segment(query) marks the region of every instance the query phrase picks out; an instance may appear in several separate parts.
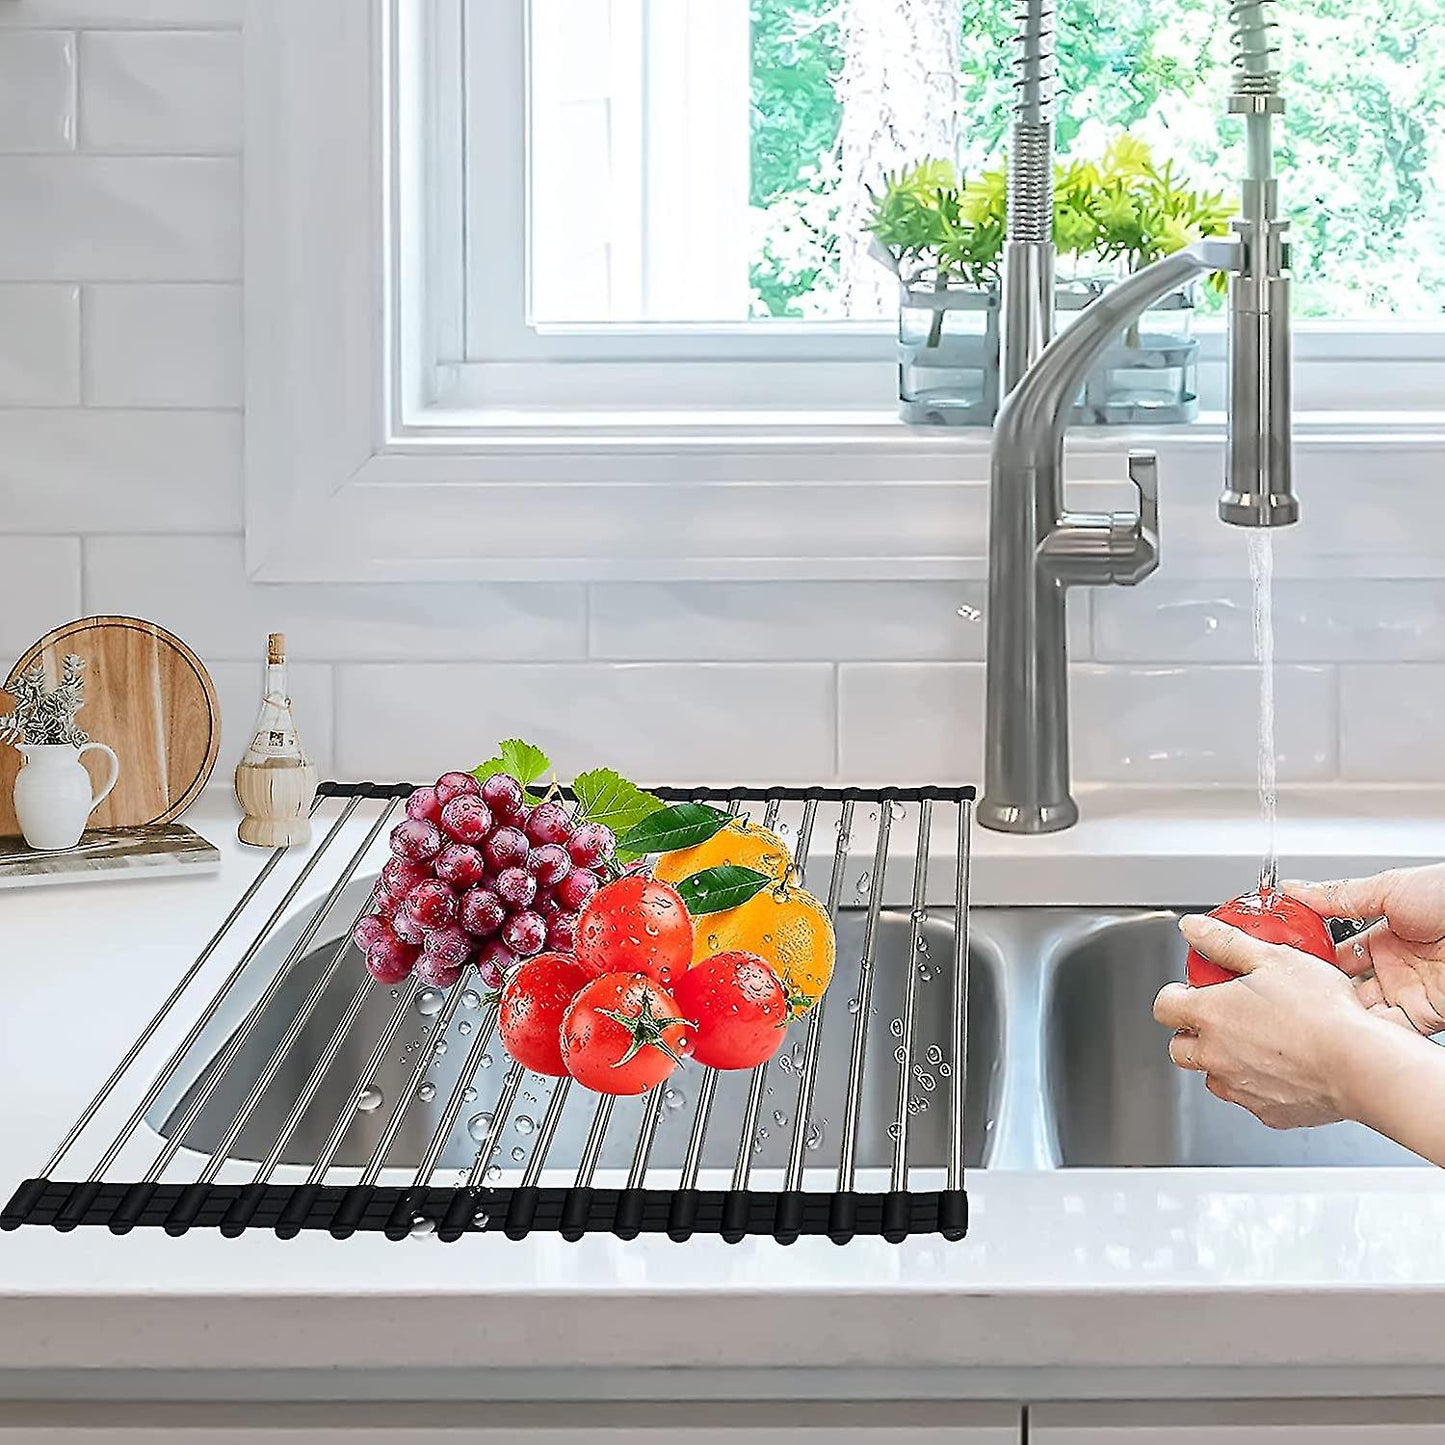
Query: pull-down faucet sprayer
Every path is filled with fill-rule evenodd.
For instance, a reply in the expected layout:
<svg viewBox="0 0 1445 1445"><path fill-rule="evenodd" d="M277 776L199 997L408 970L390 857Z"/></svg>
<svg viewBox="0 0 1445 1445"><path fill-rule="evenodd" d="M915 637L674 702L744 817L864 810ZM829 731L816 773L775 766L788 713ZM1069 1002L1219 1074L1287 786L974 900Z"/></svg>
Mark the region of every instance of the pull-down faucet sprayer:
<svg viewBox="0 0 1445 1445"><path fill-rule="evenodd" d="M1229 415L1225 486L1218 507L1222 521L1251 528L1285 525L1298 519L1291 464L1288 258L1272 168L1272 121L1284 109L1271 59L1274 49L1266 0L1234 0L1231 10L1235 55L1230 111L1244 116L1247 157L1241 212L1231 240L1204 240L1142 269L1095 300L1062 335L1051 341L1052 237L1040 234L1037 195L1051 196L1052 0L1017 0L1019 80L1009 175L1010 201L1004 277L1005 383L1012 384L994 428L991 469L985 790L977 812L982 825L1001 831L1032 834L1064 830L1078 819L1069 784L1068 690L1065 600L1070 586L1138 584L1158 566L1157 460L1151 452L1130 453L1129 476L1139 494L1138 512L1088 513L1068 511L1063 497L1063 439L1071 408L1088 371L1115 336L1154 302L1191 279L1215 270L1229 273Z"/></svg>

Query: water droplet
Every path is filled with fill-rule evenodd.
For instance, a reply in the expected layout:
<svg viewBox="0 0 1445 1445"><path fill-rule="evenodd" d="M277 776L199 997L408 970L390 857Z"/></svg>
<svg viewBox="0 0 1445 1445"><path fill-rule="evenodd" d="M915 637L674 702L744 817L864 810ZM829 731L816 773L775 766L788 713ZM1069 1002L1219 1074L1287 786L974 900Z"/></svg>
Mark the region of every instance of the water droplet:
<svg viewBox="0 0 1445 1445"><path fill-rule="evenodd" d="M871 873L865 870L858 878L855 887L856 893L861 897L867 896L871 883Z"/></svg>
<svg viewBox="0 0 1445 1445"><path fill-rule="evenodd" d="M982 618L982 613L980 609L970 604L965 603L958 606L956 610L957 616L966 622L979 622Z"/></svg>
<svg viewBox="0 0 1445 1445"><path fill-rule="evenodd" d="M535 1129L535 1123L528 1115L521 1115L514 1121L514 1128L517 1133L524 1136L532 1134Z"/></svg>
<svg viewBox="0 0 1445 1445"><path fill-rule="evenodd" d="M370 1113L378 1109L384 1102L384 1096L381 1090L373 1085L366 1087L358 1097L356 1107L358 1111Z"/></svg>
<svg viewBox="0 0 1445 1445"><path fill-rule="evenodd" d="M933 1092L936 1088L936 1079L934 1075L927 1072L921 1072L917 1075L919 1084L926 1092Z"/></svg>
<svg viewBox="0 0 1445 1445"><path fill-rule="evenodd" d="M785 1073L793 1073L793 1064L790 1056L786 1054L780 1054L778 1057L778 1065L780 1070Z"/></svg>
<svg viewBox="0 0 1445 1445"><path fill-rule="evenodd" d="M511 1157L514 1162L520 1163L525 1158L526 1152L525 1148L519 1145L513 1148L511 1152Z"/></svg>
<svg viewBox="0 0 1445 1445"><path fill-rule="evenodd" d="M853 997L848 1002L847 1009L850 1014L857 1014L861 1007L861 1001L859 997Z"/></svg>
<svg viewBox="0 0 1445 1445"><path fill-rule="evenodd" d="M475 1101L478 1095L475 1087L469 1085L464 1089L462 1097L464 1102L469 1103Z"/></svg>
<svg viewBox="0 0 1445 1445"><path fill-rule="evenodd" d="M895 821L901 820L906 814L906 809L903 803L897 800L890 801L890 816Z"/></svg>
<svg viewBox="0 0 1445 1445"><path fill-rule="evenodd" d="M477 991L472 989L467 989L462 994L460 1000L461 1006L469 1010L475 1010L481 1008L481 998Z"/></svg>
<svg viewBox="0 0 1445 1445"><path fill-rule="evenodd" d="M923 983L931 982L935 976L934 970L925 964L920 963L917 970L918 977Z"/></svg>
<svg viewBox="0 0 1445 1445"><path fill-rule="evenodd" d="M443 1008L445 1001L445 995L441 990L428 987L421 990L416 994L415 1003L418 1012L425 1016L432 1016L438 1014Z"/></svg>
<svg viewBox="0 0 1445 1445"><path fill-rule="evenodd" d="M890 1022L890 1031L893 1036L897 1038L901 1038L904 1031L902 1017L895 1017Z"/></svg>
<svg viewBox="0 0 1445 1445"><path fill-rule="evenodd" d="M805 1148L809 1150L816 1150L821 1147L824 1137L823 1126L815 1121L809 1124L805 1140Z"/></svg>
<svg viewBox="0 0 1445 1445"><path fill-rule="evenodd" d="M480 1230L485 1230L488 1226L490 1221L488 1213L484 1210L479 1210L474 1215L472 1220L473 1226Z"/></svg>
<svg viewBox="0 0 1445 1445"><path fill-rule="evenodd" d="M488 1137L493 1125L493 1115L489 1113L479 1113L468 1120L467 1131L472 1140L479 1144L483 1143Z"/></svg>
<svg viewBox="0 0 1445 1445"><path fill-rule="evenodd" d="M763 1150L763 1145L761 1139L756 1139L753 1144L753 1150L754 1154L761 1154Z"/></svg>
<svg viewBox="0 0 1445 1445"><path fill-rule="evenodd" d="M790 1057L795 1068L801 1068L805 1060L805 1052L804 1045L800 1042L794 1042L790 1050Z"/></svg>
<svg viewBox="0 0 1445 1445"><path fill-rule="evenodd" d="M765 1127L761 1127L758 1136L761 1139L765 1139L769 1137L769 1130Z"/></svg>
<svg viewBox="0 0 1445 1445"><path fill-rule="evenodd" d="M936 1045L932 1045L927 1048L925 1057L928 1063L936 1065L943 1061L943 1054L941 1048Z"/></svg>
<svg viewBox="0 0 1445 1445"><path fill-rule="evenodd" d="M773 1119L775 1124L780 1127L785 1127L788 1122L788 1118L787 1114L780 1110L773 1111Z"/></svg>
<svg viewBox="0 0 1445 1445"><path fill-rule="evenodd" d="M953 1072L951 1064L945 1061L938 1065L938 1072L940 1076L946 1078L951 1077Z"/></svg>
<svg viewBox="0 0 1445 1445"><path fill-rule="evenodd" d="M922 1106L920 1101L915 1096L908 1100L907 1111L909 1115L915 1115L921 1112Z"/></svg>
<svg viewBox="0 0 1445 1445"><path fill-rule="evenodd" d="M391 998L399 997L400 991L398 988L393 988L389 990Z"/></svg>
<svg viewBox="0 0 1445 1445"><path fill-rule="evenodd" d="M488 1184L496 1185L503 1178L503 1172L500 1165L493 1164L485 1170L484 1179Z"/></svg>
<svg viewBox="0 0 1445 1445"><path fill-rule="evenodd" d="M888 1126L887 1132L889 1137L894 1140L898 1140L902 1136L903 1130L902 1122L896 1121Z"/></svg>
<svg viewBox="0 0 1445 1445"><path fill-rule="evenodd" d="M877 822L879 816L877 810L870 810L868 817L869 817L869 821Z"/></svg>
<svg viewBox="0 0 1445 1445"><path fill-rule="evenodd" d="M490 1068L493 1064L493 1057L489 1054L484 1054L479 1061L480 1068Z"/></svg>
<svg viewBox="0 0 1445 1445"><path fill-rule="evenodd" d="M435 1085L431 1083L422 1083L417 1090L417 1097L424 1102L428 1102L434 1099L437 1091Z"/></svg>
<svg viewBox="0 0 1445 1445"><path fill-rule="evenodd" d="M664 1092L662 1096L662 1103L666 1109L675 1111L681 1108L686 1102L685 1097L680 1091L670 1086Z"/></svg>
<svg viewBox="0 0 1445 1445"><path fill-rule="evenodd" d="M424 1037L430 1034L430 1025L425 1025L420 1030L420 1034Z"/></svg>
<svg viewBox="0 0 1445 1445"><path fill-rule="evenodd" d="M470 1021L463 1019L458 1022L457 1027L459 1033L463 1035L469 1035L472 1031L473 1027Z"/></svg>
<svg viewBox="0 0 1445 1445"><path fill-rule="evenodd" d="M409 1231L410 1238L424 1238L433 1235L436 1227L434 1221L424 1216L415 1216L412 1221Z"/></svg>
<svg viewBox="0 0 1445 1445"><path fill-rule="evenodd" d="M906 1057L906 1049L900 1044L894 1051L893 1057L896 1062L900 1064L904 1064Z"/></svg>

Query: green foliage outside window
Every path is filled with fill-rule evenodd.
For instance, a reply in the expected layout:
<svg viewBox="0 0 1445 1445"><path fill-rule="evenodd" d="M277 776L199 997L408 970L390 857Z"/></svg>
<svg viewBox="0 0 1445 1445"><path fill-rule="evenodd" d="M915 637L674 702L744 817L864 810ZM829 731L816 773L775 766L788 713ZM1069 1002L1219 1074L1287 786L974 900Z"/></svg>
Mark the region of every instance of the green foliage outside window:
<svg viewBox="0 0 1445 1445"><path fill-rule="evenodd" d="M1445 0L1278 0L1281 84L1288 106L1277 148L1282 200L1292 222L1296 312L1306 316L1400 315L1423 319L1445 312ZM1243 161L1241 123L1225 113L1230 42L1227 0L1061 0L1058 11L1057 139L1061 158L1096 153L1107 137L1128 130L1208 193L1235 197ZM753 152L756 235L752 276L756 316L828 316L837 274L836 141L840 110L834 86L843 62L837 0L750 0L754 30ZM1009 128L1011 7L1006 0L964 0L961 48L964 123L957 162L972 177L997 164Z"/></svg>

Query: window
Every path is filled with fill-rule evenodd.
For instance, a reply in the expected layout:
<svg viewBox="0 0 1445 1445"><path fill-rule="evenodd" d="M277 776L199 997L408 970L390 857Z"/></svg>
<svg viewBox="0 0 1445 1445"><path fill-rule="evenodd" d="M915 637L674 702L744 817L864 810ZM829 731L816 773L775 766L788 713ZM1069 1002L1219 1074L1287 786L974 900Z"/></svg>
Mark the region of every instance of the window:
<svg viewBox="0 0 1445 1445"><path fill-rule="evenodd" d="M919 156L955 154L969 173L996 162L1007 127L1009 0L307 0L247 0L246 526L249 567L259 580L977 576L983 568L989 438L966 428L908 429L896 422L891 278L866 255L867 184ZM1346 498L1433 483L1445 430L1445 170L1445 0L1280 0L1282 63L1291 107L1280 169L1296 228L1296 390L1300 473ZM1228 46L1227 0L1060 0L1060 149L1085 153L1127 127L1178 159L1195 180L1233 192L1240 151L1220 100ZM1166 487L1185 485L1205 514L1223 443L1214 422L1154 434ZM1071 491L1079 505L1108 505L1132 436L1103 429L1072 438ZM1202 402L1220 405L1223 342L1203 327ZM1355 525L1318 544L1332 560L1355 552ZM1410 566L1445 576L1431 543Z"/></svg>

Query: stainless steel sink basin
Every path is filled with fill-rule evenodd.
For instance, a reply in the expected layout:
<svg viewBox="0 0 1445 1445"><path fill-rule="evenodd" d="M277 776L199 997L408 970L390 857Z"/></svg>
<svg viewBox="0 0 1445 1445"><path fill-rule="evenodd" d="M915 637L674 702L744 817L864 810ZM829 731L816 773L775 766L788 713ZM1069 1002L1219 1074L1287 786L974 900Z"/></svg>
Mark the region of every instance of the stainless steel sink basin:
<svg viewBox="0 0 1445 1445"><path fill-rule="evenodd" d="M1166 982L1183 977L1185 947L1176 927L1177 913L1100 915L1081 923L1079 935L1061 943L1050 963L1042 1040L1046 1103L1051 1118L1058 1161L1063 1166L1114 1167L1188 1166L1344 1166L1421 1164L1420 1158L1356 1124L1287 1131L1271 1131L1243 1110L1209 1095L1200 1076L1177 1070L1166 1057L1164 1032L1151 1016L1153 997Z"/></svg>
<svg viewBox="0 0 1445 1445"><path fill-rule="evenodd" d="M912 936L909 913L884 911L880 919L857 1147L858 1168L887 1167L894 1147L888 1130L898 1105L895 1021L902 1015ZM909 1119L909 1164L941 1167L946 1161L948 1077L933 1060L947 1062L952 916L925 921L926 962L920 973L914 1059L922 1066L911 1090L920 1107ZM865 915L845 910L839 924L839 969L826 1001L829 1014L845 1014L823 1029L815 1098L807 1128L807 1167L836 1165L840 1140L840 1108L849 1075L850 1003L856 996ZM184 1137L186 1145L209 1152L215 1148L336 947L336 926L328 925L331 941L301 959ZM232 1159L263 1159L364 975L353 948L231 1151ZM283 1155L282 1163L308 1165L316 1159L396 1002L389 989L376 986ZM969 1164L981 1164L1001 1085L999 994L994 972L984 960L973 967L968 1036ZM412 1100L386 1162L391 1166L416 1168L452 1093L483 1011L462 1009L447 1034L447 1050L425 1074L429 1087ZM356 1112L334 1160L341 1167L367 1163L418 1058L415 1049L434 1049L433 1021L414 1012L373 1078L385 1101L371 1112ZM805 1030L797 1025L771 1068L754 1145L754 1168L778 1168L786 1162L795 1119ZM252 997L221 1013L177 1073L175 1085L159 1099L148 1122L166 1138L185 1113ZM703 1168L733 1168L751 1074L721 1074L703 1151ZM674 1075L651 1158L656 1170L680 1167L691 1130L701 1070L687 1068ZM477 1151L466 1129L467 1119L493 1110L509 1062L494 1043L473 1078L478 1096L467 1104L439 1162L442 1170L469 1168ZM573 1091L547 1158L561 1165L578 1160L595 1110L595 1099ZM641 1100L618 1101L599 1163L603 1170L627 1168L640 1123ZM511 1117L539 1124L555 1085L528 1074ZM515 1169L531 1146L533 1130L518 1134L514 1123L504 1130L499 1164ZM284 956L292 932L278 939L272 968L256 970L261 988ZM338 919L351 916L344 898L335 911Z"/></svg>

